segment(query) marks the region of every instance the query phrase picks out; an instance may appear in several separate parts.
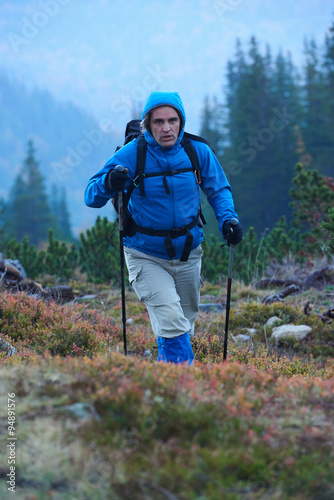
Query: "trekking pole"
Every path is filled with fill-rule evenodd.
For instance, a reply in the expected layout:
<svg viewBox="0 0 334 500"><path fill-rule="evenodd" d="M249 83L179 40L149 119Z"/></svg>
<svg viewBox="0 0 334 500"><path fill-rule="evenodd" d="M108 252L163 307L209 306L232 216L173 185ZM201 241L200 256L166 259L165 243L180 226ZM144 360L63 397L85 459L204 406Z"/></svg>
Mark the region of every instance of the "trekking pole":
<svg viewBox="0 0 334 500"><path fill-rule="evenodd" d="M120 260L121 282L121 289L122 311L123 340L124 351L125 357L127 354L127 350L126 327L126 317L125 294L124 266L124 246L123 241L124 225L123 202L123 191L118 191L118 207L119 229L119 240ZM118 164L114 169L127 173L128 169L124 168Z"/></svg>
<svg viewBox="0 0 334 500"><path fill-rule="evenodd" d="M232 274L233 253L233 249L234 245L230 243L229 248L229 259L228 274L227 293L226 306L225 329L224 343L223 358L223 362L226 362L227 350L228 336L229 318L230 306L231 296Z"/></svg>
<svg viewBox="0 0 334 500"><path fill-rule="evenodd" d="M227 293L226 306L225 329L224 343L223 358L223 362L227 361L226 360L227 352L228 334L229 320L230 307L231 297L232 275L233 253L234 244L229 244L229 259L228 272ZM230 222L231 226L236 226L238 223L238 219L232 218ZM233 228L232 227L229 229L233 232Z"/></svg>

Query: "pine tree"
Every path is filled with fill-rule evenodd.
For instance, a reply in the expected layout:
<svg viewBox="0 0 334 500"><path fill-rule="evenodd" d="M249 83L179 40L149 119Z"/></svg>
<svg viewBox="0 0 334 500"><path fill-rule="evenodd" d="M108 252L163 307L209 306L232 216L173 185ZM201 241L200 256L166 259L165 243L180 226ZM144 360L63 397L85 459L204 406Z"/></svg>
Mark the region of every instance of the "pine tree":
<svg viewBox="0 0 334 500"><path fill-rule="evenodd" d="M22 240L26 236L32 244L36 245L47 238L48 230L52 223L51 214L43 178L37 161L35 157L35 149L31 139L28 143L27 156L18 175L17 175L10 193L7 213L7 217L10 234L18 240Z"/></svg>
<svg viewBox="0 0 334 500"><path fill-rule="evenodd" d="M51 188L50 202L50 206L51 212L54 222L54 236L58 239L64 241L73 241L73 236L71 228L70 214L68 209L66 191L65 187L63 186L59 189L57 185L53 184Z"/></svg>
<svg viewBox="0 0 334 500"><path fill-rule="evenodd" d="M332 168L334 161L334 139L333 135L334 125L334 21L325 36L324 46L319 48L313 39L305 41L305 50L304 82L302 89L302 100L304 111L301 123L301 131L306 153L311 159L310 166L317 169L321 173L325 175L332 175ZM300 161L306 165L301 157Z"/></svg>
<svg viewBox="0 0 334 500"><path fill-rule="evenodd" d="M223 147L225 138L224 136L223 113L223 106L218 101L216 97L212 98L212 103L210 99L207 95L204 100L204 107L202 111L200 135L206 139L214 150L218 156L223 155Z"/></svg>
<svg viewBox="0 0 334 500"><path fill-rule="evenodd" d="M269 128L272 134L267 137L272 139L267 148L268 154L265 161L270 170L267 175L266 182L266 191L268 195L266 201L271 223L271 227L283 216L290 221L292 212L289 208L289 190L294 174L294 168L298 160L296 126L301 120L300 90L297 84L299 78L289 55L284 57L282 53L279 53L275 61L273 68L270 85L270 92L272 105L271 114L269 121ZM279 120L278 116L285 115L285 119ZM277 203L272 203L274 198Z"/></svg>
<svg viewBox="0 0 334 500"><path fill-rule="evenodd" d="M261 55L255 38L250 39L250 47L246 58L238 43L236 61L228 64L227 117L226 128L229 132L229 144L225 151L223 162L224 169L231 174L231 180L237 211L246 228L252 226L260 233L265 227L273 227L281 215L289 216L288 197L288 186L293 176L293 168L297 160L295 144L296 140L294 130L295 124L298 119L298 95L295 81L296 75L291 61L280 54L273 64L269 47L267 47L265 54Z"/></svg>
<svg viewBox="0 0 334 500"><path fill-rule="evenodd" d="M334 129L334 21L326 34L325 39L324 69L325 89L325 98L326 106L324 111L325 123L325 130L327 143L326 154L323 160L323 166L321 170L325 175L332 175L334 160L334 137L333 133Z"/></svg>
<svg viewBox="0 0 334 500"><path fill-rule="evenodd" d="M304 43L305 62L304 69L304 82L302 88L302 96L303 114L301 122L302 126L299 130L300 138L304 146L300 160L303 165L307 166L311 165L321 171L323 164L323 155L327 147L329 139L326 132L325 127L326 99L324 75L321 66L319 50L315 41L312 38L309 42L307 39Z"/></svg>
<svg viewBox="0 0 334 500"><path fill-rule="evenodd" d="M65 187L62 187L60 195L59 206L58 223L63 234L65 240L72 239L73 239L73 237L71 229L70 214L68 209L66 192Z"/></svg>
<svg viewBox="0 0 334 500"><path fill-rule="evenodd" d="M258 131L264 126L263 114L264 110L263 100L266 87L264 83L265 77L263 72L264 64L258 52L256 39L252 38L250 43L251 45L247 60L239 41L237 43L235 61L229 61L228 66L226 96L226 113L227 119L226 128L228 132L228 142L222 161L222 165L230 180L233 188L237 211L245 226L256 225L254 219L256 210L254 200L259 201L257 193L259 188L258 179L261 175L258 163L258 151L257 138Z"/></svg>
<svg viewBox="0 0 334 500"><path fill-rule="evenodd" d="M27 209L28 199L28 195L26 187L20 175L17 175L15 179L9 195L8 207L6 213L6 223L10 237L22 240L25 234L26 228L25 224L26 220L25 220Z"/></svg>
<svg viewBox="0 0 334 500"><path fill-rule="evenodd" d="M0 252L3 252L7 237L6 230L6 211L7 207L6 203L4 199L0 198Z"/></svg>

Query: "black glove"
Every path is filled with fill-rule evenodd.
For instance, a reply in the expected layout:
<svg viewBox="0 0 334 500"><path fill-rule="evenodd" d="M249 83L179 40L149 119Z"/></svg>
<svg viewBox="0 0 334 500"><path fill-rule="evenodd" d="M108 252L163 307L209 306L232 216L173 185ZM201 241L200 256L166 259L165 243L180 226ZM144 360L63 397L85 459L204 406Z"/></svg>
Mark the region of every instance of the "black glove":
<svg viewBox="0 0 334 500"><path fill-rule="evenodd" d="M233 218L229 221L226 221L223 225L223 236L225 240L226 238L227 244L227 245L231 245L229 244L235 245L239 243L242 239L243 235L243 231L241 223L235 218Z"/></svg>
<svg viewBox="0 0 334 500"><path fill-rule="evenodd" d="M130 178L128 175L128 169L118 165L114 168L116 169L111 169L108 173L105 179L105 187L107 191L111 194L117 191L123 191L127 182Z"/></svg>

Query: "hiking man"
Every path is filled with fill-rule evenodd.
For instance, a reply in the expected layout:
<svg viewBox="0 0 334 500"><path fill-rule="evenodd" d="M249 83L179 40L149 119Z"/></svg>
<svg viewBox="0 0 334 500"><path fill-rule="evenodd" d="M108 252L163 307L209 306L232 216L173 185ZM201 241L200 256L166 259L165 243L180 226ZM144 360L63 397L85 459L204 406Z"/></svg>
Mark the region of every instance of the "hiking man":
<svg viewBox="0 0 334 500"><path fill-rule="evenodd" d="M177 92L152 92L143 109L141 126L145 139L136 138L115 152L102 169L90 179L85 191L85 204L97 208L104 206L110 198L119 192L132 190L127 209L130 215L124 238L124 252L131 285L139 299L146 305L157 341L160 361L178 363L187 362L192 365L194 358L190 339L194 334L194 323L198 312L200 296L200 277L203 237L199 187L201 187L214 211L221 231L228 244L238 244L242 238L242 225L236 220L230 223L231 219L237 219L230 186L215 155L209 146L199 140L188 140L199 165L199 169L195 171L186 146L184 129L186 119L183 104ZM145 143L145 173L137 174L137 150L140 141Z"/></svg>

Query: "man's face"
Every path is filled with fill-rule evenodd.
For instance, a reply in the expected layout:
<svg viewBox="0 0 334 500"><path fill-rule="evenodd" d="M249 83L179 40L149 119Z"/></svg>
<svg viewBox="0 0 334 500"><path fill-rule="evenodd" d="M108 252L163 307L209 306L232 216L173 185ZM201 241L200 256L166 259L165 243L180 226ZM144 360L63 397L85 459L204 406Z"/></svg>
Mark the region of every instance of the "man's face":
<svg viewBox="0 0 334 500"><path fill-rule="evenodd" d="M153 110L150 119L150 124L151 132L154 138L159 145L165 148L169 148L173 146L176 142L178 138L180 130L180 125L181 125L179 116L177 112L173 107L167 106L162 106Z"/></svg>

